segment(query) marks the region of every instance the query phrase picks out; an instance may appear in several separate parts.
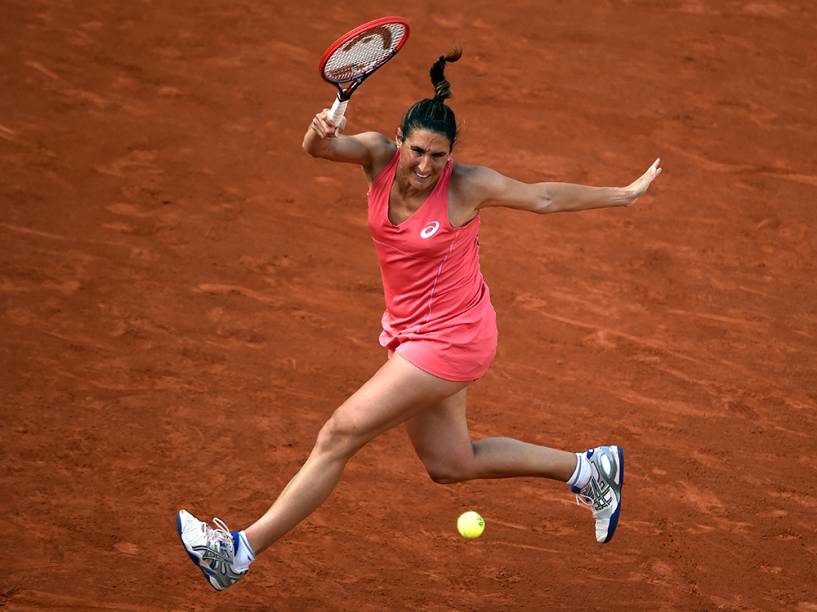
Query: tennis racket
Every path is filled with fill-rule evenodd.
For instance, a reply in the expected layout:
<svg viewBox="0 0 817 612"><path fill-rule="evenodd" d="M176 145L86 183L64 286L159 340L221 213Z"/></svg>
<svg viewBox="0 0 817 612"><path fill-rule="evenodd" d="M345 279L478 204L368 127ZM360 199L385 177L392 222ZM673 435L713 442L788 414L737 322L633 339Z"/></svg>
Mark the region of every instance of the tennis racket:
<svg viewBox="0 0 817 612"><path fill-rule="evenodd" d="M336 124L341 121L350 97L363 81L396 55L408 40L409 32L409 24L404 18L392 16L370 21L348 32L331 44L321 58L319 68L323 79L337 87L338 93L329 113L329 118Z"/></svg>

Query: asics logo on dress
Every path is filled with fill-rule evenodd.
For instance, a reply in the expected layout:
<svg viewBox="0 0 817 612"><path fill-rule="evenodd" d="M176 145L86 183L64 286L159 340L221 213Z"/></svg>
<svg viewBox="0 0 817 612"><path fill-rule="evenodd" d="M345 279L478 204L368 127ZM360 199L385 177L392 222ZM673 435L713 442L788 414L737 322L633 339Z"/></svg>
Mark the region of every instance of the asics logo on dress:
<svg viewBox="0 0 817 612"><path fill-rule="evenodd" d="M437 221L431 221L426 225L420 233L421 239L427 239L431 237L436 234L440 227L440 223Z"/></svg>

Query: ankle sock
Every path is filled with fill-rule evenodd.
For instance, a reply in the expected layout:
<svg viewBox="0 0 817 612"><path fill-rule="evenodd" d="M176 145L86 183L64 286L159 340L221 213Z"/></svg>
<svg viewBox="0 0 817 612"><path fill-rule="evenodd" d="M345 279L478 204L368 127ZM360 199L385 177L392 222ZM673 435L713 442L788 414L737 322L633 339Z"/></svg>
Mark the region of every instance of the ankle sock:
<svg viewBox="0 0 817 612"><path fill-rule="evenodd" d="M232 565L233 570L237 572L244 572L248 570L251 564L255 559L255 555L246 537L246 532L242 530L241 532L233 531L232 534L235 554L234 561Z"/></svg>
<svg viewBox="0 0 817 612"><path fill-rule="evenodd" d="M580 453L576 453L577 459L577 464L573 474L567 482L568 485L580 489L586 485L590 480L591 472L590 463L584 452Z"/></svg>

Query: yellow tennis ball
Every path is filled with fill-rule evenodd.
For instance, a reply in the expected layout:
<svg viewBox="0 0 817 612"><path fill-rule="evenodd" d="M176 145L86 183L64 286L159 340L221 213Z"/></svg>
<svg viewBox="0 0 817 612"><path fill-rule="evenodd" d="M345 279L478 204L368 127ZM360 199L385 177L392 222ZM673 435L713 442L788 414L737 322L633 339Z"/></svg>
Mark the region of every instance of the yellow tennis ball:
<svg viewBox="0 0 817 612"><path fill-rule="evenodd" d="M457 523L457 527L459 532L462 537L469 539L477 538L483 533L485 526L485 521L481 515L474 511L467 511L459 516Z"/></svg>

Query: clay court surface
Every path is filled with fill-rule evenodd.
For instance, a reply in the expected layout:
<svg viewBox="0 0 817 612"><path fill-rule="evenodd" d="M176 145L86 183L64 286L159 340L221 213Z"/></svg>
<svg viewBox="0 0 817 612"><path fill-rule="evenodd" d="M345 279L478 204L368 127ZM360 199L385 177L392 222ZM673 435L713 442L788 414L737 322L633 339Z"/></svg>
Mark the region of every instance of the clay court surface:
<svg viewBox="0 0 817 612"><path fill-rule="evenodd" d="M92 2L3 0L0 34L0 381L2 425L0 511L5 548L0 603L10 609L481 610L817 610L817 442L817 160L816 7L811 1L445 2L326 5L317 1ZM546 216L495 209L483 212L482 266L498 312L500 349L491 371L470 390L469 420L474 436L507 435L572 451L609 441L624 445L627 471L621 525L612 544L594 544L591 518L558 483L525 479L442 486L430 482L402 430L391 431L356 455L327 504L257 561L248 579L221 595L206 585L179 545L173 516L180 507L239 529L258 517L304 460L322 423L386 358L376 342L384 298L366 223L365 179L359 169L311 159L300 150L305 126L335 95L316 70L326 44L359 22L398 13L412 22L412 38L399 57L362 87L349 105L349 131L377 130L392 135L407 105L430 94L427 66L454 41L465 46L464 60L448 69L461 128L458 160L488 165L520 179L624 185L660 156L666 169L648 196L629 209ZM483 513L489 526L481 540L466 542L455 533L456 515L471 507Z"/></svg>

